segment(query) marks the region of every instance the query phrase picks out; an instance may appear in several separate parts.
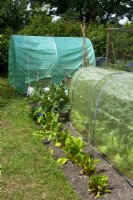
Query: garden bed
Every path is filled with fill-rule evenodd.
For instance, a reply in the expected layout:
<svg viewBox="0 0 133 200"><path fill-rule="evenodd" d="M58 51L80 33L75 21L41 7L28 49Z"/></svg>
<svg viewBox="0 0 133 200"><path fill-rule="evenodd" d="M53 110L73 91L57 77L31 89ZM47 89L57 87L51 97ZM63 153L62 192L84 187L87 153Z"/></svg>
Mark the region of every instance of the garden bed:
<svg viewBox="0 0 133 200"><path fill-rule="evenodd" d="M35 91L30 99L30 106L32 102L34 106L31 106L31 116L37 123L37 131L34 132L34 136L35 135L41 139L48 150L50 154L57 162L61 164L61 167L67 179L79 195L82 200L94 199L99 197L108 200L114 200L118 199L125 200L133 200L133 191L131 186L127 181L124 176L120 174L106 161L104 157L100 154L91 146L86 143L82 137L78 137L79 135L71 125L70 121L68 121L69 117L69 112L71 107L68 101L68 96L65 91L66 91L66 85L62 82L60 86L57 86L52 82L47 92L39 85L37 86ZM104 197L103 194L107 194Z"/></svg>
<svg viewBox="0 0 133 200"><path fill-rule="evenodd" d="M100 199L111 200L133 200L133 189L122 175L117 172L98 152L89 145L88 145L84 148L84 152L89 152L90 155L94 158L98 158L102 161L101 162L97 164L97 170L99 174L103 173L109 177L108 185L111 192L100 198ZM88 185L89 177L84 175L81 173L79 168L73 161L69 160L66 164L62 165L61 167L67 179L71 184L74 189L78 193L82 200L92 200L96 199L88 190ZM67 157L65 153L61 149L56 147L52 142L49 143L43 142L47 149L53 148L53 155L55 160L56 160L62 157ZM72 135L77 136L78 136L78 134L71 125L70 122L68 122L63 126L70 131Z"/></svg>

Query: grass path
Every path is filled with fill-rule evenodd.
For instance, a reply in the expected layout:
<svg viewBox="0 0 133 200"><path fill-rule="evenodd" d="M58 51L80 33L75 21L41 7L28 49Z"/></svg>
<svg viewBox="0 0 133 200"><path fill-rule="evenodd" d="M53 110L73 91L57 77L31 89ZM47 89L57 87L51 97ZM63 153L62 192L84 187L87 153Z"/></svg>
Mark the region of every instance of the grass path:
<svg viewBox="0 0 133 200"><path fill-rule="evenodd" d="M19 95L12 89L7 85L7 80L1 79L2 92L1 97L2 97L1 106L1 117L2 139L2 200L39 200L43 199L48 200L79 200L80 198L76 195L71 187L67 181L64 177L63 173L57 165L53 158L49 156L46 150L42 144L32 135L35 130L35 124L29 116L29 109L27 103L26 98Z"/></svg>

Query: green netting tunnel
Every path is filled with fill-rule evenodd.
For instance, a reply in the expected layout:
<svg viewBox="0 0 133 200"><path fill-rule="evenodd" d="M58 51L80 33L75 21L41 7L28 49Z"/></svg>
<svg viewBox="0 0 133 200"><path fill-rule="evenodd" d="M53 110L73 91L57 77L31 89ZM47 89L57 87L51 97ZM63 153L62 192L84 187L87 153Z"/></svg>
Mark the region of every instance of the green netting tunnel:
<svg viewBox="0 0 133 200"><path fill-rule="evenodd" d="M71 122L75 129L106 157L112 164L115 167L123 174L133 181L133 74L126 72L122 71L118 71L111 69L106 69L95 67L91 67L89 68L82 68L77 71L74 75L71 81L69 94L70 102L72 106L70 117Z"/></svg>
<svg viewBox="0 0 133 200"><path fill-rule="evenodd" d="M83 38L79 37L57 37L35 36L28 36L12 35L10 38L9 50L8 63L9 77L8 75L9 80L9 84L23 94L27 92L27 88L28 84L32 84L34 82L38 79L41 80L45 78L50 76L52 79L52 81L58 84L67 76L72 76L74 72L82 66L83 56ZM96 66L94 52L92 44L90 40L86 38L86 42L90 63L90 65Z"/></svg>

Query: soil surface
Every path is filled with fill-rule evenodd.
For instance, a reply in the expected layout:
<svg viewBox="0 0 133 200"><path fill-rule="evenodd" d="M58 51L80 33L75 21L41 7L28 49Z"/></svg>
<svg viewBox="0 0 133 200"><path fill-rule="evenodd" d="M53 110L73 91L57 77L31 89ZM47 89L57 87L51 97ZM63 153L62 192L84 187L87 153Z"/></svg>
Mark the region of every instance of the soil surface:
<svg viewBox="0 0 133 200"><path fill-rule="evenodd" d="M120 174L105 160L103 156L96 151L92 146L88 145L84 148L84 152L88 152L93 158L98 158L102 161L97 164L97 170L98 174L103 173L109 177L108 184L111 191L111 192L106 194L106 195L99 198L99 199L108 200L133 200L133 187L129 184L125 178L125 177ZM67 179L78 194L81 198L83 200L94 200L96 199L94 195L93 195L88 191L88 187L89 177L84 175L80 173L80 170L78 166L73 162L69 160L66 164L61 166L62 169ZM55 160L56 160L61 157L66 157L66 155L63 151L52 144L52 142L48 143L44 142L46 141L43 142L47 149L48 148L53 148L54 155L53 155ZM77 136L79 135L74 129L71 125L69 121L63 126L67 129L69 129L72 135Z"/></svg>

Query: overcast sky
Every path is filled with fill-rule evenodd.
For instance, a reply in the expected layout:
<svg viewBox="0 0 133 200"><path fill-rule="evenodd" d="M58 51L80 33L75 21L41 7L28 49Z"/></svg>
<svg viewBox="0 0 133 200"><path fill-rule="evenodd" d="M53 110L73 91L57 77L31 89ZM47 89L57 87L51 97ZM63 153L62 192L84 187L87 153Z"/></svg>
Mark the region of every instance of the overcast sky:
<svg viewBox="0 0 133 200"><path fill-rule="evenodd" d="M123 25L124 24L128 22L129 22L127 17L123 17L125 18L121 20L119 20L119 24Z"/></svg>

